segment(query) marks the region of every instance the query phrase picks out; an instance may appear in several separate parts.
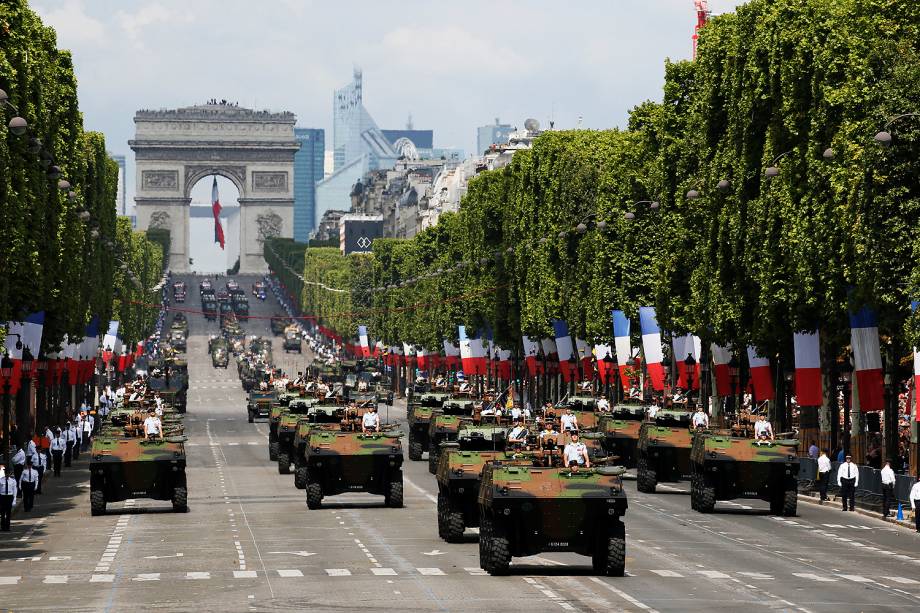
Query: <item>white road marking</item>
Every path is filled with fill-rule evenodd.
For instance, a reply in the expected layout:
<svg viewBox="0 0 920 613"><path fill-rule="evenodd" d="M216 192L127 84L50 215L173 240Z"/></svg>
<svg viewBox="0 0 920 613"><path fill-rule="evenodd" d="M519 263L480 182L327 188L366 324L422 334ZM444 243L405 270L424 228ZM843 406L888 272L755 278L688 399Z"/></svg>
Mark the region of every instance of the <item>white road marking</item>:
<svg viewBox="0 0 920 613"><path fill-rule="evenodd" d="M324 569L328 576L350 576L351 574L350 570L346 569L334 568L329 569Z"/></svg>
<svg viewBox="0 0 920 613"><path fill-rule="evenodd" d="M658 613L656 610L643 603L621 590L595 577L589 577L590 580L604 587L628 602L639 608L650 612L651 613Z"/></svg>
<svg viewBox="0 0 920 613"><path fill-rule="evenodd" d="M893 581L897 583L911 585L920 583L916 580L908 578L894 576L892 577L888 577L888 580Z"/></svg>
<svg viewBox="0 0 920 613"><path fill-rule="evenodd" d="M69 578L68 575L46 575L42 583L49 584L66 584Z"/></svg>
<svg viewBox="0 0 920 613"><path fill-rule="evenodd" d="M0 576L0 585L16 585L20 580L22 576Z"/></svg>
<svg viewBox="0 0 920 613"><path fill-rule="evenodd" d="M210 572L196 572L192 571L186 573L186 579L191 580L203 580L210 579Z"/></svg>
<svg viewBox="0 0 920 613"><path fill-rule="evenodd" d="M233 573L234 578L257 578L257 572L248 570L234 570Z"/></svg>
<svg viewBox="0 0 920 613"><path fill-rule="evenodd" d="M418 572L422 575L429 576L442 576L446 574L439 568L417 568Z"/></svg>
<svg viewBox="0 0 920 613"><path fill-rule="evenodd" d="M397 575L396 571L391 568L371 568L371 572L375 575L380 576L393 576Z"/></svg>
<svg viewBox="0 0 920 613"><path fill-rule="evenodd" d="M132 577L132 581L142 582L149 581L160 581L160 573L142 573L133 578Z"/></svg>
<svg viewBox="0 0 920 613"><path fill-rule="evenodd" d="M280 577L284 577L288 578L293 577L303 577L303 572L298 569L280 569L276 571Z"/></svg>
<svg viewBox="0 0 920 613"><path fill-rule="evenodd" d="M700 574L709 578L716 579L726 579L731 577L727 574L719 571L711 570L704 570L700 571L695 571Z"/></svg>
<svg viewBox="0 0 920 613"><path fill-rule="evenodd" d="M110 583L114 581L115 575L111 574L95 574L91 576L90 581L92 583Z"/></svg>
<svg viewBox="0 0 920 613"><path fill-rule="evenodd" d="M472 567L465 567L464 570L473 576L487 576L488 572L480 568Z"/></svg>
<svg viewBox="0 0 920 613"><path fill-rule="evenodd" d="M685 576L680 573L674 571L668 570L655 570L653 569L649 571L663 577L681 577Z"/></svg>
<svg viewBox="0 0 920 613"><path fill-rule="evenodd" d="M852 582L861 583L871 583L875 581L859 575L839 574L837 575Z"/></svg>
<svg viewBox="0 0 920 613"><path fill-rule="evenodd" d="M795 576L801 578L819 582L835 582L838 580L828 577L819 575L812 573L791 573Z"/></svg>
<svg viewBox="0 0 920 613"><path fill-rule="evenodd" d="M772 580L775 578L771 575L762 573L754 572L746 572L740 571L737 573L753 579L768 580Z"/></svg>

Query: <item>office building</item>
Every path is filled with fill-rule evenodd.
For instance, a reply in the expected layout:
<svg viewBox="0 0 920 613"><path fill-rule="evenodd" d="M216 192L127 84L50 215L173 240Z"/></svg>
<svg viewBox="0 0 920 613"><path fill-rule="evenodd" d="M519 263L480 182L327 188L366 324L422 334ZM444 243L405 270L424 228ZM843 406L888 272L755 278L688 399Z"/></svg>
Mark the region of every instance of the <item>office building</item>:
<svg viewBox="0 0 920 613"><path fill-rule="evenodd" d="M495 118L495 123L477 128L477 149L476 156L481 156L493 145L500 145L508 143L511 134L515 131L514 127L508 124L501 124L499 118Z"/></svg>
<svg viewBox="0 0 920 613"><path fill-rule="evenodd" d="M303 128L294 128L295 139L300 145L300 150L294 155L294 175L293 180L294 206L293 235L295 241L306 242L317 225L316 210L316 184L324 178L325 143L325 134L323 129Z"/></svg>
<svg viewBox="0 0 920 613"><path fill-rule="evenodd" d="M119 170L118 173L117 192L116 207L117 215L124 216L129 216L129 211L127 210L126 189L125 183L126 171L126 159L124 155L114 155L110 154L110 156L118 165Z"/></svg>

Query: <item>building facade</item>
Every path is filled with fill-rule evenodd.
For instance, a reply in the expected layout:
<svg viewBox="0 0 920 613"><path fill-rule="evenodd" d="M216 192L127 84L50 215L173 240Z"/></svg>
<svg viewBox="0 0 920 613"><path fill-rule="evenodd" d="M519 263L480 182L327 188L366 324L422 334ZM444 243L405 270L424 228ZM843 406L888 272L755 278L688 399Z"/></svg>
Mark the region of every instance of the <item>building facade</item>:
<svg viewBox="0 0 920 613"><path fill-rule="evenodd" d="M128 210L126 196L126 157L123 155L116 155L110 154L110 156L117 164L119 169L117 190L116 205L117 214L121 216L130 216L131 212Z"/></svg>
<svg viewBox="0 0 920 613"><path fill-rule="evenodd" d="M495 118L495 124L477 127L477 149L476 156L481 156L493 145L507 144L512 133L515 132L515 128L509 124L501 124L499 118Z"/></svg>
<svg viewBox="0 0 920 613"><path fill-rule="evenodd" d="M293 191L294 195L294 239L299 242L306 242L317 225L316 208L316 184L323 180L324 174L325 144L325 134L323 129L305 128L294 128L295 140L300 144L300 148L294 157Z"/></svg>

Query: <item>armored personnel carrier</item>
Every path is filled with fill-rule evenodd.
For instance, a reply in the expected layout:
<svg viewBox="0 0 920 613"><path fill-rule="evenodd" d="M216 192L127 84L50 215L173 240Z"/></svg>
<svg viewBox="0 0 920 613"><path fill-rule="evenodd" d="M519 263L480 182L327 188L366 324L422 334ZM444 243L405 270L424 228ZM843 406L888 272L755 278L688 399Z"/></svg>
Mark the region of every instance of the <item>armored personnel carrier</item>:
<svg viewBox="0 0 920 613"><path fill-rule="evenodd" d="M408 456L410 460L417 461L421 460L423 451L429 448L429 429L432 413L441 407L446 400L450 398L450 394L446 392L428 392L413 396L407 407L407 420L409 425L408 446Z"/></svg>
<svg viewBox="0 0 920 613"><path fill-rule="evenodd" d="M713 511L716 501L743 498L761 499L770 502L770 512L775 515L795 516L797 507L797 479L799 468L797 452L798 441L793 439L761 440L733 436L727 431L698 434L694 437L690 457L691 479L691 507L704 514Z"/></svg>
<svg viewBox="0 0 920 613"><path fill-rule="evenodd" d="M637 452L637 490L646 493L654 493L658 482L674 482L690 478L690 455L693 439L693 433L690 428L691 412L669 409L656 412L655 417L641 423Z"/></svg>
<svg viewBox="0 0 920 613"><path fill-rule="evenodd" d="M430 420L428 437L429 441L429 471L432 475L437 472L441 443L456 440L461 424L465 422L472 422L475 405L470 398L451 398L442 403L441 408L433 413Z"/></svg>
<svg viewBox="0 0 920 613"><path fill-rule="evenodd" d="M160 440L145 440L143 433L143 422L147 414L140 404L132 408L119 409L110 414L110 423L93 441L89 462L91 515L105 514L107 503L123 501L132 498L149 498L159 500L171 500L174 511L183 512L188 510L188 496L185 472L186 459L181 417L167 406L162 419L164 438Z"/></svg>
<svg viewBox="0 0 920 613"><path fill-rule="evenodd" d="M211 345L210 350L212 362L212 367L217 368L227 368L229 364L229 346L226 340L222 338L216 338L212 343L208 343Z"/></svg>
<svg viewBox="0 0 920 613"><path fill-rule="evenodd" d="M286 328L284 332L283 349L286 353L290 351L295 351L298 353L302 353L302 346L300 332L296 326L292 325Z"/></svg>
<svg viewBox="0 0 920 613"><path fill-rule="evenodd" d="M187 406L188 374L187 361L176 357L164 358L161 366L153 370L148 380L149 390L159 392L164 395L168 394L173 397L173 408L179 413L185 414Z"/></svg>
<svg viewBox="0 0 920 613"><path fill-rule="evenodd" d="M305 449L304 462L306 469L305 485L307 506L311 509L319 508L324 497L349 492L365 492L384 496L386 506L397 508L403 505L402 449L400 439L402 432L386 431L368 434L361 434L357 420L348 420L339 431L312 429L309 433Z"/></svg>
<svg viewBox="0 0 920 613"><path fill-rule="evenodd" d="M591 557L594 571L609 576L623 576L625 572L625 528L622 520L627 508L627 501L622 481L623 467L602 466L575 470L571 468L526 466L487 463L484 467L478 497L480 520L479 556L481 568L493 575L507 574L512 557L528 556L549 551L569 551Z"/></svg>
<svg viewBox="0 0 920 613"><path fill-rule="evenodd" d="M482 470L486 463L503 462L518 462L525 465L532 465L533 461L527 453L505 452L506 442L506 428L492 425L482 426L462 424L456 441L442 443L437 472L438 492L437 507L439 536L447 542L461 542L466 528L479 527L479 509L477 499Z"/></svg>
<svg viewBox="0 0 920 613"><path fill-rule="evenodd" d="M308 478L308 471L306 459L307 446L311 432L318 429L324 429L333 431L340 430L342 420L346 418L346 408L340 405L325 404L311 406L306 415L299 416L293 437L293 455L295 467L294 472L294 484L297 489L305 489Z"/></svg>
<svg viewBox="0 0 920 613"><path fill-rule="evenodd" d="M270 328L273 335L278 336L283 334L286 327L289 325L290 321L289 319L283 316L279 315L275 315L271 317L270 324Z"/></svg>
<svg viewBox="0 0 920 613"><path fill-rule="evenodd" d="M613 407L610 413L601 415L598 424L598 430L604 434L604 447L609 455L619 458L618 462L627 467L635 466L636 450L641 424L648 412L647 407L642 405L621 404Z"/></svg>
<svg viewBox="0 0 920 613"><path fill-rule="evenodd" d="M276 398L269 409L268 418L269 433L268 437L269 459L273 462L277 461L278 449L278 429L282 416L288 411L288 406L291 402L301 398L299 391L294 391L276 392Z"/></svg>
<svg viewBox="0 0 920 613"><path fill-rule="evenodd" d="M281 414L277 427L276 436L277 444L276 458L279 474L290 474L291 463L295 460L294 440L300 419L308 415L311 407L319 403L311 398L298 398L290 400L286 408ZM331 405L334 409L338 406L333 400Z"/></svg>

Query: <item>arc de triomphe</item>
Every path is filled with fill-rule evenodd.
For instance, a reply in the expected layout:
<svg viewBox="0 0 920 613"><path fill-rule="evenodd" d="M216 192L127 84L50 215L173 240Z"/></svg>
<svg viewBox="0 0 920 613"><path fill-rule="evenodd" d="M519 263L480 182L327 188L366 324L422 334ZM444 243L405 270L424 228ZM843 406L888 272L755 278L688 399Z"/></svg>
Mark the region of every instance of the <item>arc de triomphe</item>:
<svg viewBox="0 0 920 613"><path fill-rule="evenodd" d="M170 269L176 272L189 272L189 210L191 189L201 178L220 174L234 183L240 193L240 273L259 273L267 270L263 255L263 241L268 236L293 237L293 172L294 154L300 148L294 137L295 116L288 112L275 113L242 108L228 103L218 103L166 110L141 110L135 114L136 138L128 142L136 155L136 208L138 229L167 228L171 233Z"/></svg>

